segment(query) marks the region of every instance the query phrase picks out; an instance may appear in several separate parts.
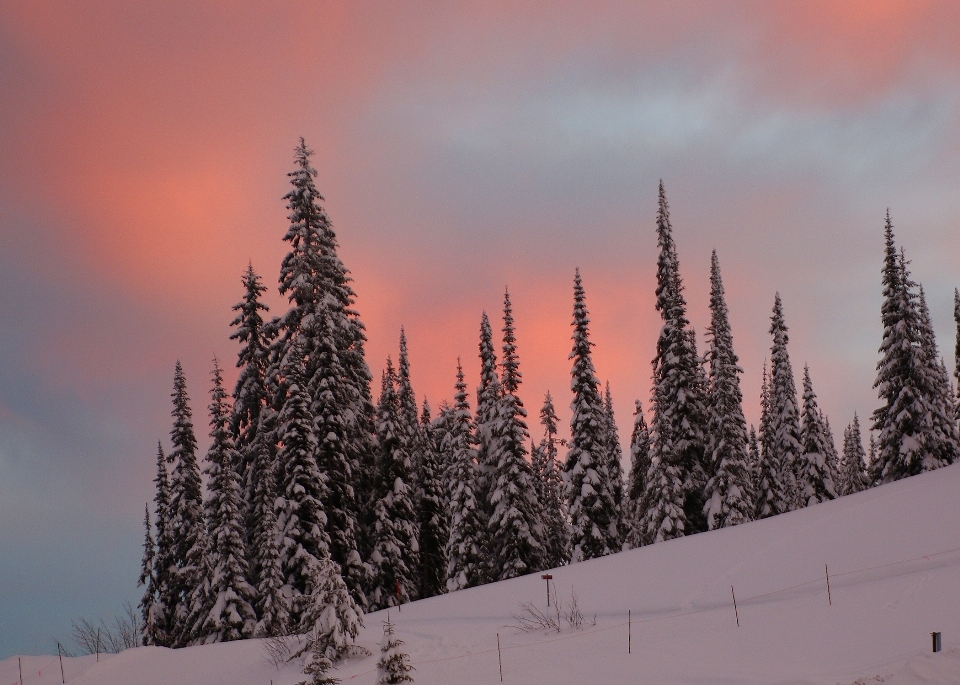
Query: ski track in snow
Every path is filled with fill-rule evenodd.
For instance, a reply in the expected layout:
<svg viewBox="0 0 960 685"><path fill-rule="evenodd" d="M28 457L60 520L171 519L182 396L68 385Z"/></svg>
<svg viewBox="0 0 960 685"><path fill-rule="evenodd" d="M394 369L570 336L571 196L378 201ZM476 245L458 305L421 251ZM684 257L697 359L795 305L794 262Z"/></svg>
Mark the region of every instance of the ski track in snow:
<svg viewBox="0 0 960 685"><path fill-rule="evenodd" d="M589 685L597 683L828 685L959 685L960 675L960 464L796 512L556 569L551 594L568 605L573 587L586 623L581 630L523 633L511 627L523 601L545 608L546 585L537 574L409 604L389 612L414 666L416 683L477 685L499 683L498 632L504 683ZM107 655L63 659L67 684L92 685L292 685L304 679L295 663L278 670L267 659L262 640L252 640L177 650L149 647ZM368 615L358 642L373 654L339 663L336 675L346 684L373 685L384 611ZM23 685L53 685L62 681L56 655L23 657ZM17 656L0 662L0 685L18 684ZM944 652L932 655L930 632L942 631ZM627 609L631 610L631 654L627 653ZM733 584L737 597L738 628L730 588ZM825 564L829 566L831 605L828 601Z"/></svg>

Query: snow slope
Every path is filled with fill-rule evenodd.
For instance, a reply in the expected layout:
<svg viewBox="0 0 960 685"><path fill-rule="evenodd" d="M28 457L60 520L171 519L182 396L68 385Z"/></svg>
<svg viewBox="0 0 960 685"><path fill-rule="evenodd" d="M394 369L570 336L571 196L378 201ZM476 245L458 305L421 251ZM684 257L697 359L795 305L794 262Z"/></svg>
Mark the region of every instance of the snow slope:
<svg viewBox="0 0 960 685"><path fill-rule="evenodd" d="M501 646L503 682L528 685L614 683L894 683L898 685L960 683L960 464L768 520L664 543L554 570L554 587L568 605L572 587L586 621L581 630L523 633L509 626L523 601L545 608L545 583L538 574L413 603L390 615L411 656L416 683L477 685L500 682L497 635ZM64 660L67 682L79 685L185 685L190 684L291 685L302 679L295 664L277 670L267 659L264 641L250 641L177 650L140 648L94 662L92 657ZM337 675L346 683L373 684L383 612L368 615L359 642L374 654L340 663ZM24 685L46 685L61 682L55 657L29 657L24 660ZM16 657L0 662L0 685L18 683ZM930 655L931 630L943 632L943 653ZM825 565L830 567L830 595L828 600ZM736 592L737 610L733 607L731 584ZM628 655L628 609L631 650Z"/></svg>

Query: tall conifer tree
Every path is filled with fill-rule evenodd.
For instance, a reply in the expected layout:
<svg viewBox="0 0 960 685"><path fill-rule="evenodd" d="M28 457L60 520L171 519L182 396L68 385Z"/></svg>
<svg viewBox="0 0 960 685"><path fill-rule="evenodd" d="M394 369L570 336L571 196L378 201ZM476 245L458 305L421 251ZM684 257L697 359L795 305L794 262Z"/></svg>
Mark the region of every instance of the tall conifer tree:
<svg viewBox="0 0 960 685"><path fill-rule="evenodd" d="M739 376L742 372L735 354L718 259L715 250L711 258L711 321L708 331L710 346L707 357L709 361L708 420L708 437L707 462L710 466L710 476L705 493L708 527L712 529L726 527L752 520L755 505L745 417L743 413Z"/></svg>
<svg viewBox="0 0 960 685"><path fill-rule="evenodd" d="M571 561L576 562L603 556L620 550L617 520L609 481L607 445L608 420L600 393L591 352L593 344L589 339L589 318L580 274L577 268L574 281L573 334L573 347L569 358L573 360L571 389L573 393L570 438L564 469L564 477L571 527Z"/></svg>
<svg viewBox="0 0 960 685"><path fill-rule="evenodd" d="M446 587L449 592L476 586L485 582L486 519L477 496L478 470L472 421L461 364L458 358L452 425L450 429L448 450L451 455L452 461L447 489L451 492L450 502L450 532L446 552L447 563Z"/></svg>
<svg viewBox="0 0 960 685"><path fill-rule="evenodd" d="M373 583L368 599L372 610L387 608L416 599L419 588L418 570L419 560L418 521L412 498L411 476L412 466L404 438L398 395L398 378L389 357L382 378L382 389L378 405L377 432L380 448L378 468L381 494L375 505L374 549L370 559L373 573Z"/></svg>
<svg viewBox="0 0 960 685"><path fill-rule="evenodd" d="M530 437L525 420L526 411L517 393L521 380L511 304L508 291L504 294L504 313L501 390L498 419L493 429L491 462L495 465L490 500L492 511L488 526L492 543L494 578L504 580L544 569L546 553L543 544L544 535L541 509L527 456L526 444Z"/></svg>
<svg viewBox="0 0 960 685"><path fill-rule="evenodd" d="M242 491L239 483L238 466L241 459L229 430L230 409L218 361L214 357L213 384L209 409L212 442L206 456L205 472L207 476L206 520L210 542L206 564L210 572L209 587L198 615L195 629L198 640L205 643L228 641L252 637L256 622L254 607L255 591L248 581L248 568L244 537L245 530Z"/></svg>
<svg viewBox="0 0 960 685"><path fill-rule="evenodd" d="M846 429L844 435L843 459L839 481L838 494L847 495L865 490L868 486L865 467L865 456L858 416L855 414L853 421Z"/></svg>
<svg viewBox="0 0 960 685"><path fill-rule="evenodd" d="M158 593L154 568L156 556L156 546L152 534L149 509L148 503L145 507L144 529L145 533L141 571L137 585L145 589L139 605L141 620L141 640L143 645L157 645L157 639L155 621L157 613L157 601Z"/></svg>
<svg viewBox="0 0 960 685"><path fill-rule="evenodd" d="M532 454L532 463L540 481L540 498L543 510L544 540L547 558L546 563L548 568L558 567L570 561L570 532L567 520L563 478L558 459L558 420L552 400L551 394L547 391L540 415L540 422L544 430L544 436Z"/></svg>
<svg viewBox="0 0 960 685"><path fill-rule="evenodd" d="M429 403L424 398L419 427L420 433L419 489L420 493L418 513L420 558L419 575L420 584L419 593L421 599L444 593L446 577L446 547L449 535L446 511L443 507L443 466L432 423Z"/></svg>
<svg viewBox="0 0 960 685"><path fill-rule="evenodd" d="M773 416L771 409L771 382L765 362L763 370L763 379L761 393L761 412L758 457L756 478L757 482L755 495L756 499L756 519L769 517L788 511L789 499L785 491L783 467L774 448L775 437Z"/></svg>
<svg viewBox="0 0 960 685"><path fill-rule="evenodd" d="M639 547L645 544L642 525L644 514L642 507L644 492L646 488L647 476L651 465L650 452L650 437L640 400L635 400L634 421L630 447L631 463L626 496L625 518L626 518L624 546L629 549Z"/></svg>
<svg viewBox="0 0 960 685"><path fill-rule="evenodd" d="M648 483L645 509L644 534L652 543L706 530L706 520L703 512L706 477L703 464L705 458L707 413L703 372L696 350L694 334L686 317L686 305L664 187L660 182L657 233L660 250L657 275L656 307L663 321L653 362L653 419L651 427L654 466Z"/></svg>
<svg viewBox="0 0 960 685"><path fill-rule="evenodd" d="M771 353L771 368L769 384L770 446L771 453L770 460L779 467L780 497L774 508L776 514L795 509L799 504L801 493L797 481L797 473L803 446L800 430L800 414L797 403L797 391L787 348L789 340L783 314L782 302L777 292L772 316L770 332L773 338Z"/></svg>
<svg viewBox="0 0 960 685"><path fill-rule="evenodd" d="M611 390L608 380L605 386L604 403L604 415L605 421L604 432L607 492L606 498L612 507L613 514L613 524L610 529L611 543L615 552L621 551L624 532L622 519L624 480L622 462L623 455L616 423Z"/></svg>
<svg viewBox="0 0 960 685"><path fill-rule="evenodd" d="M828 429L817 403L809 372L809 367L805 364L803 383L803 409L801 425L801 452L796 463L796 469L798 496L798 506L803 507L833 499L837 496L831 467L832 437L828 435Z"/></svg>
<svg viewBox="0 0 960 685"><path fill-rule="evenodd" d="M152 635L149 644L170 647L174 646L172 630L172 616L178 602L178 590L173 531L171 524L170 489L166 458L162 446L158 440L157 453L157 472L154 482L156 487L155 500L156 553L153 562L153 573L156 590L156 599L151 611L149 625L145 625Z"/></svg>
<svg viewBox="0 0 960 685"><path fill-rule="evenodd" d="M172 414L174 421L171 433L172 450L167 459L173 466L170 483L169 526L172 540L173 560L176 571L171 577L173 607L168 608L171 625L172 646L184 646L193 639L190 621L192 611L191 602L203 580L204 559L207 552L202 500L200 472L196 457L197 444L182 365L177 360L174 377L173 408Z"/></svg>
<svg viewBox="0 0 960 685"><path fill-rule="evenodd" d="M475 430L477 449L478 474L476 494L482 507L486 521L492 513L492 507L490 502L493 486L495 463L493 459L493 433L498 417L501 389L491 326L487 315L484 311L481 319L479 353L481 363L480 382L476 395L477 399Z"/></svg>

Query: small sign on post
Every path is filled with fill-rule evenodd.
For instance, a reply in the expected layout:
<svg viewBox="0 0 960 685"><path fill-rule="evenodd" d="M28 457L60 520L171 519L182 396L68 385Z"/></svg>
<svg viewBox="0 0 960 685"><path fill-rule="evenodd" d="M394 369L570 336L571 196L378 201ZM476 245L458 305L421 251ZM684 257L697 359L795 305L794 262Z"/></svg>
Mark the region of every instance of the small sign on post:
<svg viewBox="0 0 960 685"><path fill-rule="evenodd" d="M932 640L932 651L935 653L940 652L942 648L941 633L939 632L931 632Z"/></svg>
<svg viewBox="0 0 960 685"><path fill-rule="evenodd" d="M547 585L547 606L550 607L550 581L554 577L550 574L544 574L540 577L545 580Z"/></svg>

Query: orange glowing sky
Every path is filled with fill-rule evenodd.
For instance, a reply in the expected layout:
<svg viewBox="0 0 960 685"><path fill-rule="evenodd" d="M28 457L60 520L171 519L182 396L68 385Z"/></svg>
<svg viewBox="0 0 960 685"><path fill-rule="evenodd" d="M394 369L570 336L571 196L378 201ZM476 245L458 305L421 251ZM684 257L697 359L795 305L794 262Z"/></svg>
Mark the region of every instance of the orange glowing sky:
<svg viewBox="0 0 960 685"><path fill-rule="evenodd" d="M316 150L315 164L369 334L368 361L376 377L405 325L416 392L436 405L452 395L456 357L462 356L471 388L478 381L477 334L482 309L498 321L504 285L514 301L525 402L533 422L547 388L567 417L572 276L579 265L587 291L599 377L611 383L623 441L627 440L634 398L646 401L658 319L653 307L656 183L666 181L692 322L701 333L706 328L709 251L719 251L750 422L754 422L774 291L783 295L796 373L806 361L837 438L855 411L866 418L877 403L872 386L879 336L881 226L887 206L928 298L943 354L952 355L952 292L960 282L960 3L880 1L603 3L59 2L31 1L0 4L0 352L0 616L31 608L29 624L0 627L0 655L45 647L48 635L64 635L70 616L108 614L134 592L142 502L150 498L153 446L168 433L168 398L175 359L185 364L199 433L205 435L208 374L214 353L232 367L235 351L228 326L248 259L273 287L285 249L284 193L298 135ZM75 587L42 599L41 587ZM268 300L277 314L283 305L274 291Z"/></svg>

